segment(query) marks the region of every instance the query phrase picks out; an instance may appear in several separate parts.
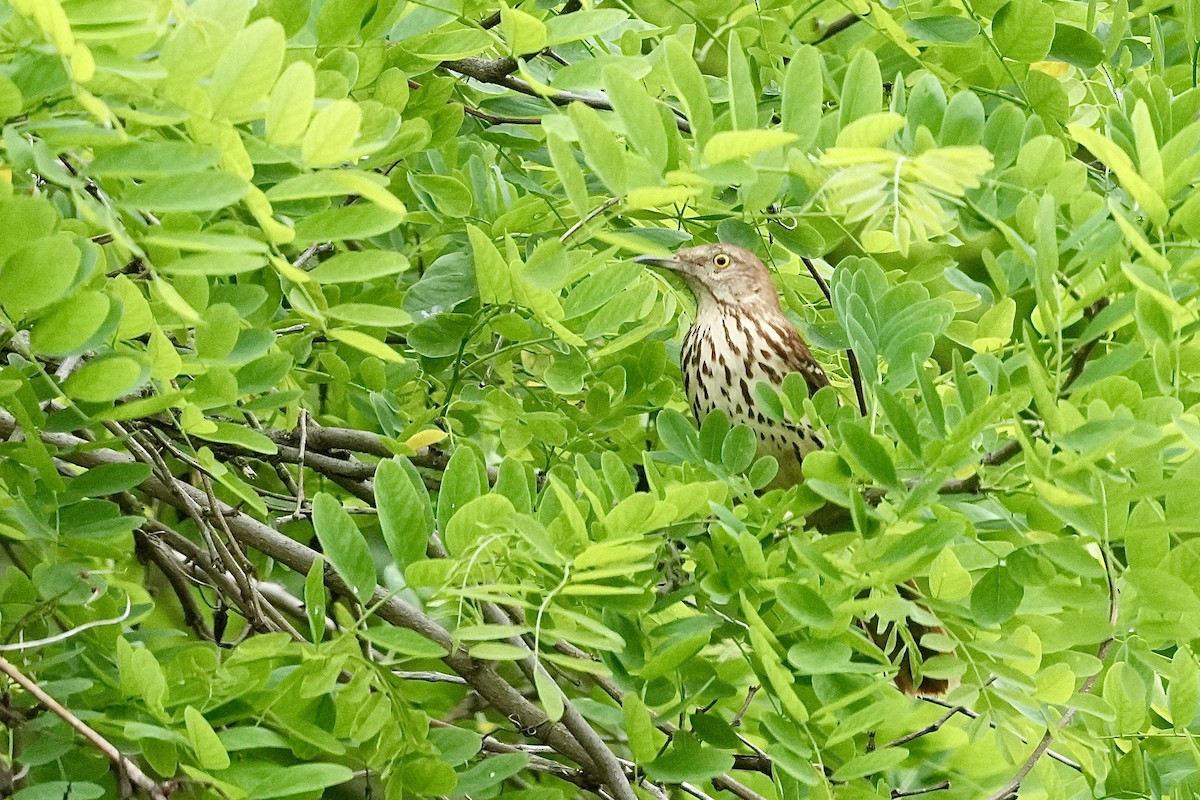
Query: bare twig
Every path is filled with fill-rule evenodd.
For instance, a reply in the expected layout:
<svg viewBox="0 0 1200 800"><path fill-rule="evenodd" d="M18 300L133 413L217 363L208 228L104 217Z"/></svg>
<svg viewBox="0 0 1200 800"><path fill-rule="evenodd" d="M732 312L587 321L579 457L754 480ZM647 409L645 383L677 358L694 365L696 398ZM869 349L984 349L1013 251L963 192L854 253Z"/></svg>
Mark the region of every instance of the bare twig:
<svg viewBox="0 0 1200 800"><path fill-rule="evenodd" d="M57 643L71 638L87 629L115 624L125 621L129 617L131 610L131 601L127 596L125 611L117 618L90 621L48 637L34 640L25 640L12 644L0 645L0 652L20 651Z"/></svg>
<svg viewBox="0 0 1200 800"><path fill-rule="evenodd" d="M544 99L555 105L566 106L573 102L578 102L599 110L613 111L613 106L605 95L585 95L568 91L552 91L544 94L526 81L511 74L517 68L516 60L509 58L490 59L472 58L443 61L441 67L461 75L486 83L501 86L525 95ZM691 133L689 121L678 110L671 108L679 131Z"/></svg>
<svg viewBox="0 0 1200 800"><path fill-rule="evenodd" d="M746 696L741 707L728 724L733 728L739 727L745 714L749 708L754 698L760 689L759 685L752 685L748 687Z"/></svg>
<svg viewBox="0 0 1200 800"><path fill-rule="evenodd" d="M887 748L901 746L907 743L937 731L950 719L960 711L959 707L954 707L947 711L944 715L934 722L917 731L907 734L887 743L884 747Z"/></svg>
<svg viewBox="0 0 1200 800"><path fill-rule="evenodd" d="M491 113L466 103L462 103L463 111L468 115L476 118L493 125L505 124L526 125L541 125L541 119L534 117L518 117Z"/></svg>
<svg viewBox="0 0 1200 800"><path fill-rule="evenodd" d="M950 783L947 779L941 782L934 785L907 790L895 789L891 791L890 795L893 800L900 798L911 797L950 789Z"/></svg>
<svg viewBox="0 0 1200 800"><path fill-rule="evenodd" d="M847 356L851 379L854 387L859 410L861 416L866 416L868 412L860 365L852 348L847 348L845 352ZM802 261L822 292L830 306L833 307L831 291L827 283L821 275L812 261L805 257L801 257Z"/></svg>
<svg viewBox="0 0 1200 800"><path fill-rule="evenodd" d="M497 672L495 666L486 660L473 658L466 648L456 646L449 632L420 610L377 585L365 602L375 608L376 616L390 624L411 629L448 651L443 661L496 709L510 719L526 736L535 736L564 756L574 761L598 780L604 780L591 756L562 724L551 722L544 711L531 702ZM212 512L223 517L233 535L242 545L260 552L299 574L307 574L319 555L312 549L278 532L239 510L217 500ZM60 450L65 458L77 465L89 468L103 464L132 463L130 455L99 447L70 434L44 431L39 434L44 443ZM153 475L141 484L140 490L149 496L181 510L189 504L199 505L209 501L204 492L171 476ZM355 595L337 573L327 564L323 582L333 591L346 596ZM18 428L15 417L0 409L0 437L11 436Z"/></svg>
<svg viewBox="0 0 1200 800"><path fill-rule="evenodd" d="M853 14L848 14L831 22L823 31L815 43L818 44L823 42L851 27L863 19L859 15Z"/></svg>
<svg viewBox="0 0 1200 800"><path fill-rule="evenodd" d="M620 202L620 198L614 197L608 199L602 204L577 221L560 236L560 242L564 243L573 236L589 222L609 209Z"/></svg>
<svg viewBox="0 0 1200 800"><path fill-rule="evenodd" d="M105 755L126 776L140 789L155 800L167 800L167 793L162 785L152 779L132 761L107 740L43 690L37 683L25 675L6 659L0 656L0 670L29 694L42 706L60 718Z"/></svg>

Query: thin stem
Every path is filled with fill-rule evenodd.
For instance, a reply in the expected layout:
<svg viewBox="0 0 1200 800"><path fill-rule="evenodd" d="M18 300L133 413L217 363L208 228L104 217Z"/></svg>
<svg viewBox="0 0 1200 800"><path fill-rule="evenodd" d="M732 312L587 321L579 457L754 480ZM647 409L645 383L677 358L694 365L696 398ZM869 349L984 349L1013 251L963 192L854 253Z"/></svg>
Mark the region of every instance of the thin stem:
<svg viewBox="0 0 1200 800"><path fill-rule="evenodd" d="M0 656L0 671L21 687L41 705L64 721L90 743L98 749L110 760L139 788L155 800L167 800L167 795L162 786L151 778L111 743L45 692L36 682L26 676L7 660Z"/></svg>

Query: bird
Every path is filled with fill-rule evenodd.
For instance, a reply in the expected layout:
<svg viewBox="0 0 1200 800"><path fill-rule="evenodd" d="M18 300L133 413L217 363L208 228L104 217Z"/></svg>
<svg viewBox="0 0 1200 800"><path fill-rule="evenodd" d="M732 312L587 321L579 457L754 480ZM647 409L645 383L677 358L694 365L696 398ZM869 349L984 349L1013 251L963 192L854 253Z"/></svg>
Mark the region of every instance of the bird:
<svg viewBox="0 0 1200 800"><path fill-rule="evenodd" d="M747 424L756 434L759 455L774 455L780 469L771 486L782 489L803 482L802 464L805 456L826 446L821 435L806 417L794 422L779 421L764 410L754 388L761 381L778 391L787 375L794 372L804 377L810 396L831 383L800 333L784 313L767 267L752 251L735 245L720 243L682 248L668 258L646 255L633 260L678 274L696 300L695 317L683 340L680 362L684 388L697 424L716 409L724 412L733 424ZM876 619L862 625L875 642L883 647L890 638L896 640L889 649L893 660L901 662L894 682L907 695L940 695L948 689L947 681L927 678L916 684L902 639ZM943 631L910 620L908 626L916 643L926 633ZM901 592L912 598L915 585L900 586ZM919 647L923 657L935 654Z"/></svg>
<svg viewBox="0 0 1200 800"><path fill-rule="evenodd" d="M764 411L754 389L761 380L778 391L788 373L797 372L805 379L810 395L829 384L828 377L793 324L782 311L776 290L765 265L749 249L727 244L708 244L679 250L672 258L638 256L637 262L670 270L680 276L697 301L693 323L685 335L680 360L685 392L698 423L715 410L722 410L733 424L746 424L757 434L760 455L774 455L780 468L773 484L781 487L799 484L803 479L801 464L806 455L825 446L819 434L803 418L797 425L778 420Z"/></svg>

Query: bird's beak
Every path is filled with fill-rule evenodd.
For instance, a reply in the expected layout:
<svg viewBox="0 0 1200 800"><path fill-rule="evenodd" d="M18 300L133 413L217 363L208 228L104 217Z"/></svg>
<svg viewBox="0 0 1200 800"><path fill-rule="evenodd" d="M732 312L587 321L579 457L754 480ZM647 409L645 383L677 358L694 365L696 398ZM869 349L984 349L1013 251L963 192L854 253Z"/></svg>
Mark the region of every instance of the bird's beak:
<svg viewBox="0 0 1200 800"><path fill-rule="evenodd" d="M662 258L654 256L644 255L632 259L637 263L660 267L674 271L683 271L686 266L684 262L671 258Z"/></svg>

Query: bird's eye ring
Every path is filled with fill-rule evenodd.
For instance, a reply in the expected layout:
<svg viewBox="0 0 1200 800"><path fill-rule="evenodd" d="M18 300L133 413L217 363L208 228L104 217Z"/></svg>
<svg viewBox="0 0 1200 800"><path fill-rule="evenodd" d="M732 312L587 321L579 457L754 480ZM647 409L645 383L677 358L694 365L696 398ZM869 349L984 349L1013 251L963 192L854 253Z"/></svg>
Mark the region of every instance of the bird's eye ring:
<svg viewBox="0 0 1200 800"><path fill-rule="evenodd" d="M726 268L730 265L731 261L730 257L727 254L721 253L714 256L713 262L716 267L720 269Z"/></svg>

